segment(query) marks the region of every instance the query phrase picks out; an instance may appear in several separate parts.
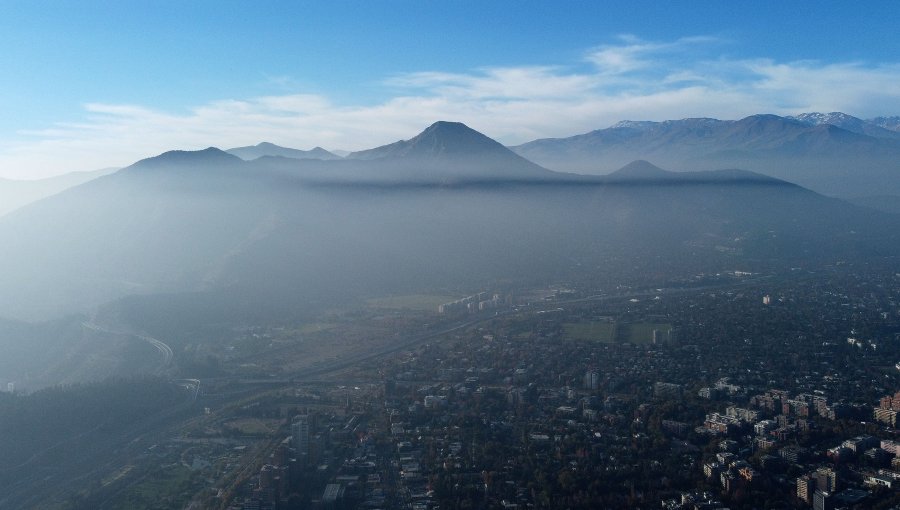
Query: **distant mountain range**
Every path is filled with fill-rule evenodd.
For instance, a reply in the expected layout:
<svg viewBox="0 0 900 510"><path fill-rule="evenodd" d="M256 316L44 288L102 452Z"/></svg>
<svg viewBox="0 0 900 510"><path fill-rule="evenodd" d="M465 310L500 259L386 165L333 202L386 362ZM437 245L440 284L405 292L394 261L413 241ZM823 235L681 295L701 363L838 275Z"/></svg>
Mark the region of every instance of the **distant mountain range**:
<svg viewBox="0 0 900 510"><path fill-rule="evenodd" d="M621 121L609 128L567 138L541 139L511 148L516 154L527 159L514 164L529 168L514 177L540 178L547 168L560 172L594 175L607 174L635 160L644 159L677 171L689 171L740 168L794 182L819 192L848 199L885 210L896 211L900 205L900 117L881 117L865 120L839 112L825 113L806 113L790 117L757 115L736 121L702 118L665 121ZM359 152L328 151L319 147L307 151L285 147L266 142L224 151L247 161L270 157L267 166L280 166L270 158L312 161L303 170L308 178L353 180L430 179L420 171L418 160L425 158L433 171L446 159L452 167L439 170L440 179L497 179L515 158L507 151L499 151L500 144L457 123L439 121L414 138ZM0 215L108 172L112 170L89 173L78 173L40 181L0 181ZM345 159L350 162L337 166L341 171L324 170L319 162ZM279 165L291 172L297 170L289 160ZM455 147L465 147L464 152L454 153Z"/></svg>
<svg viewBox="0 0 900 510"><path fill-rule="evenodd" d="M413 138L335 160L296 159L267 155L248 161L215 148L165 153L31 204L0 219L0 276L0 316L34 320L87 310L129 295L151 296L166 293L165 302L178 301L177 314L220 314L222 322L260 313L277 316L362 297L448 288L482 288L489 282L544 284L549 281L653 281L732 269L765 270L897 253L900 218L827 198L796 185L758 173L738 170L667 172L645 161L631 162L607 176L583 176L549 171L460 123L437 122ZM810 129L797 121L763 118L730 125L736 136L751 131L775 145L783 131ZM694 131L722 129L716 121L696 121ZM149 309L145 300L135 310Z"/></svg>
<svg viewBox="0 0 900 510"><path fill-rule="evenodd" d="M893 116L887 117L882 116L869 119L868 123L869 122L877 126L887 129L895 131L900 131L900 116Z"/></svg>
<svg viewBox="0 0 900 510"><path fill-rule="evenodd" d="M830 113L806 113L795 116L786 117L811 126L826 125L832 125L856 133L879 138L900 139L900 122L900 118L894 118L895 122L891 123L889 118L884 118L864 120L839 112Z"/></svg>
<svg viewBox="0 0 900 510"><path fill-rule="evenodd" d="M297 159L310 159L329 160L340 159L341 157L320 147L316 147L307 151L279 146L268 142L262 142L254 146L250 146L228 149L227 152L244 160L251 160L266 156L273 156Z"/></svg>
<svg viewBox="0 0 900 510"><path fill-rule="evenodd" d="M735 121L701 118L657 122L623 121L609 128L565 138L537 140L510 148L518 154L547 168L558 171L597 174L606 174L636 159L644 159L677 171L741 168L797 183L819 192L835 196L852 197L875 195L900 195L900 137L894 129L899 123L887 117L865 121L840 113L826 114L804 114L794 118L771 115L756 115Z"/></svg>

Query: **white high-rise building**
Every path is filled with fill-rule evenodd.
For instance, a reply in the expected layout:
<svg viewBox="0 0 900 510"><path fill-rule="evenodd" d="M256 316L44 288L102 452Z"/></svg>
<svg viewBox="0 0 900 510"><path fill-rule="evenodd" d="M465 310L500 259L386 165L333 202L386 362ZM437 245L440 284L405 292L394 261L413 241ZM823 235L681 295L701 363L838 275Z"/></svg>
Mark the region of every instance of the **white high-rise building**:
<svg viewBox="0 0 900 510"><path fill-rule="evenodd" d="M309 415L298 415L293 418L291 427L293 446L299 456L309 454Z"/></svg>
<svg viewBox="0 0 900 510"><path fill-rule="evenodd" d="M600 383L600 372L594 369L588 369L584 377L584 387L590 390L594 390L599 389Z"/></svg>

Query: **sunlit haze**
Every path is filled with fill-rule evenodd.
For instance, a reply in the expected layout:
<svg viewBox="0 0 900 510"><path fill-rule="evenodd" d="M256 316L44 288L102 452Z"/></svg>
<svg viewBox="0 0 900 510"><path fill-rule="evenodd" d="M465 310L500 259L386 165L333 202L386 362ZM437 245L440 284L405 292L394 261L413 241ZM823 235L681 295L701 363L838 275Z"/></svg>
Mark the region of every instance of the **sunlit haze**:
<svg viewBox="0 0 900 510"><path fill-rule="evenodd" d="M660 0L38 1L0 3L0 510L677 510L900 510L900 2Z"/></svg>

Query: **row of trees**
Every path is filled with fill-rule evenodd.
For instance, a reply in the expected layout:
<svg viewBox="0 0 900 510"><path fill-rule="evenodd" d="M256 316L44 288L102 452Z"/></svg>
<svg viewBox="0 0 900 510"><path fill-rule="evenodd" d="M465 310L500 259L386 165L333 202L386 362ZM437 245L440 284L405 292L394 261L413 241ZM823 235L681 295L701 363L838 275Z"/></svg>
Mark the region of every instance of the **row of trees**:
<svg viewBox="0 0 900 510"><path fill-rule="evenodd" d="M98 438L108 437L186 400L186 393L179 387L159 378L147 376L133 379L111 379L100 382L48 388L28 395L0 393L0 449L0 477L17 468L53 461L53 454L46 461L39 458L41 453L74 442L84 442L94 432Z"/></svg>

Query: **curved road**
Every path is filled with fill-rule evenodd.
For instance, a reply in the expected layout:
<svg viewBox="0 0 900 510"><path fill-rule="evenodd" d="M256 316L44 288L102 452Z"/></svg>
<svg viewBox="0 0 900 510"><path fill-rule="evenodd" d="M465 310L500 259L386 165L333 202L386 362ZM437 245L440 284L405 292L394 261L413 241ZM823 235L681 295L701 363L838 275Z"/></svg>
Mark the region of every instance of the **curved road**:
<svg viewBox="0 0 900 510"><path fill-rule="evenodd" d="M171 364L173 357L173 351L167 344L155 338L149 336L134 333L109 330L91 321L92 322L82 322L82 326L91 330L114 335L130 336L148 343L157 349L162 358L161 364L156 371L157 375L161 374Z"/></svg>

